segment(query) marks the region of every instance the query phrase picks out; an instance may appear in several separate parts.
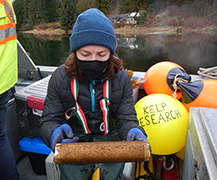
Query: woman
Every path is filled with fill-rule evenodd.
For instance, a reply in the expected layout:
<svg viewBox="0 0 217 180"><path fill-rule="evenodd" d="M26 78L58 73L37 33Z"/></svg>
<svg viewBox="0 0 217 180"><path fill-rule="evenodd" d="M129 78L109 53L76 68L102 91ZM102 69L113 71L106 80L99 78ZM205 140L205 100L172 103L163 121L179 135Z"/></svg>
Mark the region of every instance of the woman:
<svg viewBox="0 0 217 180"><path fill-rule="evenodd" d="M73 52L67 58L65 63L54 72L50 80L46 99L44 105L44 109L42 117L40 121L40 134L44 142L54 150L56 143L73 142L81 141L84 142L97 141L140 140L144 141L147 140L146 135L142 127L139 126L134 108L132 94L133 92L130 78L128 74L123 68L122 62L115 56L116 44L116 37L111 22L102 12L97 9L89 9L78 16L73 28L70 40L70 50ZM84 165L60 165L61 175L61 179L89 179L96 168L100 167L101 171L101 179L121 179L123 167L123 163L117 163L115 164L100 164L96 165L92 164Z"/></svg>

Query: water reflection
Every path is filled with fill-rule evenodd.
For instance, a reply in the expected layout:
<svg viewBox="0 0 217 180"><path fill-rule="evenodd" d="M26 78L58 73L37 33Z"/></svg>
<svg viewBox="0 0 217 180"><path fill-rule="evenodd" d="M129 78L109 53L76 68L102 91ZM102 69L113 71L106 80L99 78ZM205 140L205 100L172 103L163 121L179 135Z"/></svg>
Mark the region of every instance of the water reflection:
<svg viewBox="0 0 217 180"><path fill-rule="evenodd" d="M18 39L24 48L29 54L31 58L34 62L37 65L54 66L58 66L62 64L65 60L67 56L69 53L69 45L68 36L66 35L54 35L50 36L44 35L22 34L18 34Z"/></svg>
<svg viewBox="0 0 217 180"><path fill-rule="evenodd" d="M217 36L214 36L198 34L184 35L177 34L175 35L149 35L129 37L117 36L119 45L117 52L124 62L125 66L130 69L141 71L146 71L152 65L160 61L169 60L179 64L190 74L196 74L198 69L201 67L211 67L217 65Z"/></svg>
<svg viewBox="0 0 217 180"><path fill-rule="evenodd" d="M175 34L162 34L158 35L135 35L131 36L117 35L118 44L117 53L124 63L125 68L138 71L145 71L154 64L161 61L168 60L175 62L182 66L189 74L196 74L198 69L201 67L207 68L208 67L217 66L217 36L206 35L202 34L191 34L187 35ZM50 36L46 37L38 36L30 34L18 34L18 38L21 43L24 47L30 54L30 56L37 65L43 65L58 66L63 63L69 52L69 46L68 35Z"/></svg>

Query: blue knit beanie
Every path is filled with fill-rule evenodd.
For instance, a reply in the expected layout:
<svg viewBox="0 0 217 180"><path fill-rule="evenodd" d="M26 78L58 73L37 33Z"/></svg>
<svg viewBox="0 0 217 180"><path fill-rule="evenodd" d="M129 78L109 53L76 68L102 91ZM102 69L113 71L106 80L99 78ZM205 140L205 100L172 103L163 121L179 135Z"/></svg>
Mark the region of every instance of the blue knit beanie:
<svg viewBox="0 0 217 180"><path fill-rule="evenodd" d="M87 45L100 45L106 47L111 50L112 53L115 54L115 50L116 48L117 42L112 24L110 20L99 10L94 8L92 8L85 11L78 16L73 28L72 33L69 39L70 41L70 49L72 52L75 51L80 48Z"/></svg>

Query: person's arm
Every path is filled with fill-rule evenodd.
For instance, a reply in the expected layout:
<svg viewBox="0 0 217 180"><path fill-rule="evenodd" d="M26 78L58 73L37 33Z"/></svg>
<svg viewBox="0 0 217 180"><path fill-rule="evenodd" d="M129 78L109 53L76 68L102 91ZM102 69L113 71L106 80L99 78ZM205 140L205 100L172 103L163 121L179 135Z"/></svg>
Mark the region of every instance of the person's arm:
<svg viewBox="0 0 217 180"><path fill-rule="evenodd" d="M133 98L132 97L133 91L131 82L130 78L128 74L124 69L117 74L118 83L121 88L119 91L122 93L120 94L121 93L114 94L113 99L118 98L116 99L120 99L120 103L115 112L113 112L113 115L116 121L115 122L117 131L118 131L119 136L122 140L126 140L127 139L127 135L130 130L134 128L138 128L145 136L147 136L144 130L141 126L139 126L138 120L136 116L136 112L134 106ZM116 96L120 96L121 97L116 97Z"/></svg>
<svg viewBox="0 0 217 180"><path fill-rule="evenodd" d="M65 119L64 118L64 113L65 113L63 105L61 99L60 95L61 93L61 82L59 82L60 78L59 69L57 69L53 74L49 82L48 88L47 95L45 99L43 112L42 116L40 120L39 127L40 136L47 146L51 147L51 136L54 130L59 126L64 123Z"/></svg>

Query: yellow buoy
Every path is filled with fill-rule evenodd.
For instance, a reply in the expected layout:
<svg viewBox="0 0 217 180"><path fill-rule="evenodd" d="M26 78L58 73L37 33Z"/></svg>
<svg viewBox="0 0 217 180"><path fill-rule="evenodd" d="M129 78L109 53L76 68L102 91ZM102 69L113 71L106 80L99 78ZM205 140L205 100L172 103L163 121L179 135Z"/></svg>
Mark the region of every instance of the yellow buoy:
<svg viewBox="0 0 217 180"><path fill-rule="evenodd" d="M152 154L161 155L166 155L173 154L181 150L185 146L188 124L188 111L181 102L168 95L164 94L151 94L140 99L135 105L135 107L140 126L142 126L146 132L148 136L148 140L151 146Z"/></svg>
<svg viewBox="0 0 217 180"><path fill-rule="evenodd" d="M184 148L180 150L180 151L175 154L176 156L182 160L184 160L185 150L185 146Z"/></svg>

